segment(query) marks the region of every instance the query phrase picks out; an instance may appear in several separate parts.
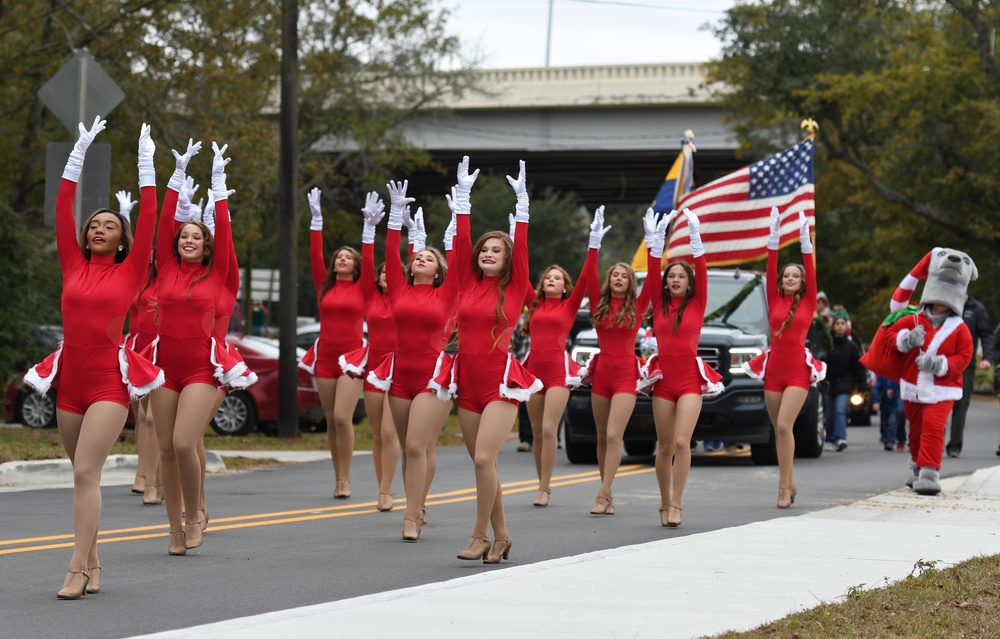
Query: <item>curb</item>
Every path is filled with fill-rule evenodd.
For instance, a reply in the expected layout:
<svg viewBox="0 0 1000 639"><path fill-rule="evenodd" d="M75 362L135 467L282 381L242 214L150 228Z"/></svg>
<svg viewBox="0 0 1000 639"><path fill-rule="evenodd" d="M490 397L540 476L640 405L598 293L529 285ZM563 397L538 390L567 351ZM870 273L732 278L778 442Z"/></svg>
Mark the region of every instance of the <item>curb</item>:
<svg viewBox="0 0 1000 639"><path fill-rule="evenodd" d="M0 464L0 487L60 487L71 486L73 482L73 474L72 465L69 459L52 459L48 460L13 461ZM110 455L105 463L102 472L102 485L118 485L132 482L138 463L138 455ZM213 451L206 451L206 472L212 473L223 472L227 469L222 457Z"/></svg>

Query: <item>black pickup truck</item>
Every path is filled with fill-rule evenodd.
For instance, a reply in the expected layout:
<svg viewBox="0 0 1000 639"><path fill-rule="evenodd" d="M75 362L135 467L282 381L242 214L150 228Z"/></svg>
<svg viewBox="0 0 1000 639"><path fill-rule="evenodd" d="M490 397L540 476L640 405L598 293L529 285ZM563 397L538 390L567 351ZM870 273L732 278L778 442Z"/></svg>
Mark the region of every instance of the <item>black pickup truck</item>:
<svg viewBox="0 0 1000 639"><path fill-rule="evenodd" d="M759 354L767 347L769 336L764 274L732 269L711 269L708 273L709 300L698 349L700 357L722 375L725 391L713 398L706 398L692 440L716 440L727 444L750 443L752 460L757 464L776 464L777 458L773 430L764 404L763 383L746 375L741 365ZM564 423L566 452L570 463L592 463L596 461L596 433L589 387L583 386L571 391ZM812 388L794 427L797 457L818 457L822 455L824 438L824 384ZM657 441L650 395L640 394L624 435L624 446L627 454L644 456L654 454ZM571 356L582 365L599 350L595 329L578 327L572 346ZM637 354L645 355L655 348L655 341L644 337L645 330L640 330L637 342ZM577 324L589 323L589 308L581 308Z"/></svg>

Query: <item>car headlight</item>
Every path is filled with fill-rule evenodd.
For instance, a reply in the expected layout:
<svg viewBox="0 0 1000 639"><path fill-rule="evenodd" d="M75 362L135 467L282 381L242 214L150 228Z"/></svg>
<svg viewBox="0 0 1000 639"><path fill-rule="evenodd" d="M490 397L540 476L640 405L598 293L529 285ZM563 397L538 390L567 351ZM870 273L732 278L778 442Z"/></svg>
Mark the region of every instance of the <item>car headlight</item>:
<svg viewBox="0 0 1000 639"><path fill-rule="evenodd" d="M861 406L864 402L864 396L860 393L853 393L850 397L849 401L852 406Z"/></svg>
<svg viewBox="0 0 1000 639"><path fill-rule="evenodd" d="M742 365L760 355L764 351L757 347L736 347L729 350L730 357L729 368L730 375L746 375Z"/></svg>
<svg viewBox="0 0 1000 639"><path fill-rule="evenodd" d="M579 366L586 366L594 354L598 353L600 349L592 346L579 345L573 347L571 351L571 357Z"/></svg>

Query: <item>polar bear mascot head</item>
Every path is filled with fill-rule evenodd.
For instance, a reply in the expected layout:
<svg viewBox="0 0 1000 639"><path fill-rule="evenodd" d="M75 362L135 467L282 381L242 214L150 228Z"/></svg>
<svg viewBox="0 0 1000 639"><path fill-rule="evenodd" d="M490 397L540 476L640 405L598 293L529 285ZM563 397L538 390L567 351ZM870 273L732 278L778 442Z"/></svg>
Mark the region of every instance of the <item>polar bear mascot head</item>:
<svg viewBox="0 0 1000 639"><path fill-rule="evenodd" d="M950 248L935 248L930 253L927 277L920 302L921 307L928 304L941 304L947 306L957 315L961 316L968 296L967 289L970 282L978 279L978 269L969 255L964 252Z"/></svg>

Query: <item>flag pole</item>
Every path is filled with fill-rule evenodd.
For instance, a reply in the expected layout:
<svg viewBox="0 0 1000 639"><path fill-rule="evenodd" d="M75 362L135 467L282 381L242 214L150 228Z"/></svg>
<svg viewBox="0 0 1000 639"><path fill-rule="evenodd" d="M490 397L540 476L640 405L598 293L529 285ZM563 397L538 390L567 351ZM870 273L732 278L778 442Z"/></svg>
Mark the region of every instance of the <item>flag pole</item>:
<svg viewBox="0 0 1000 639"><path fill-rule="evenodd" d="M807 133L803 139L805 141L815 139L816 132L819 127L818 123L812 118L807 118L802 120L800 127L801 129L805 129ZM816 257L816 234L814 230L812 234L813 244L813 252L814 270L818 263ZM816 221L815 212L814 214L814 222Z"/></svg>

